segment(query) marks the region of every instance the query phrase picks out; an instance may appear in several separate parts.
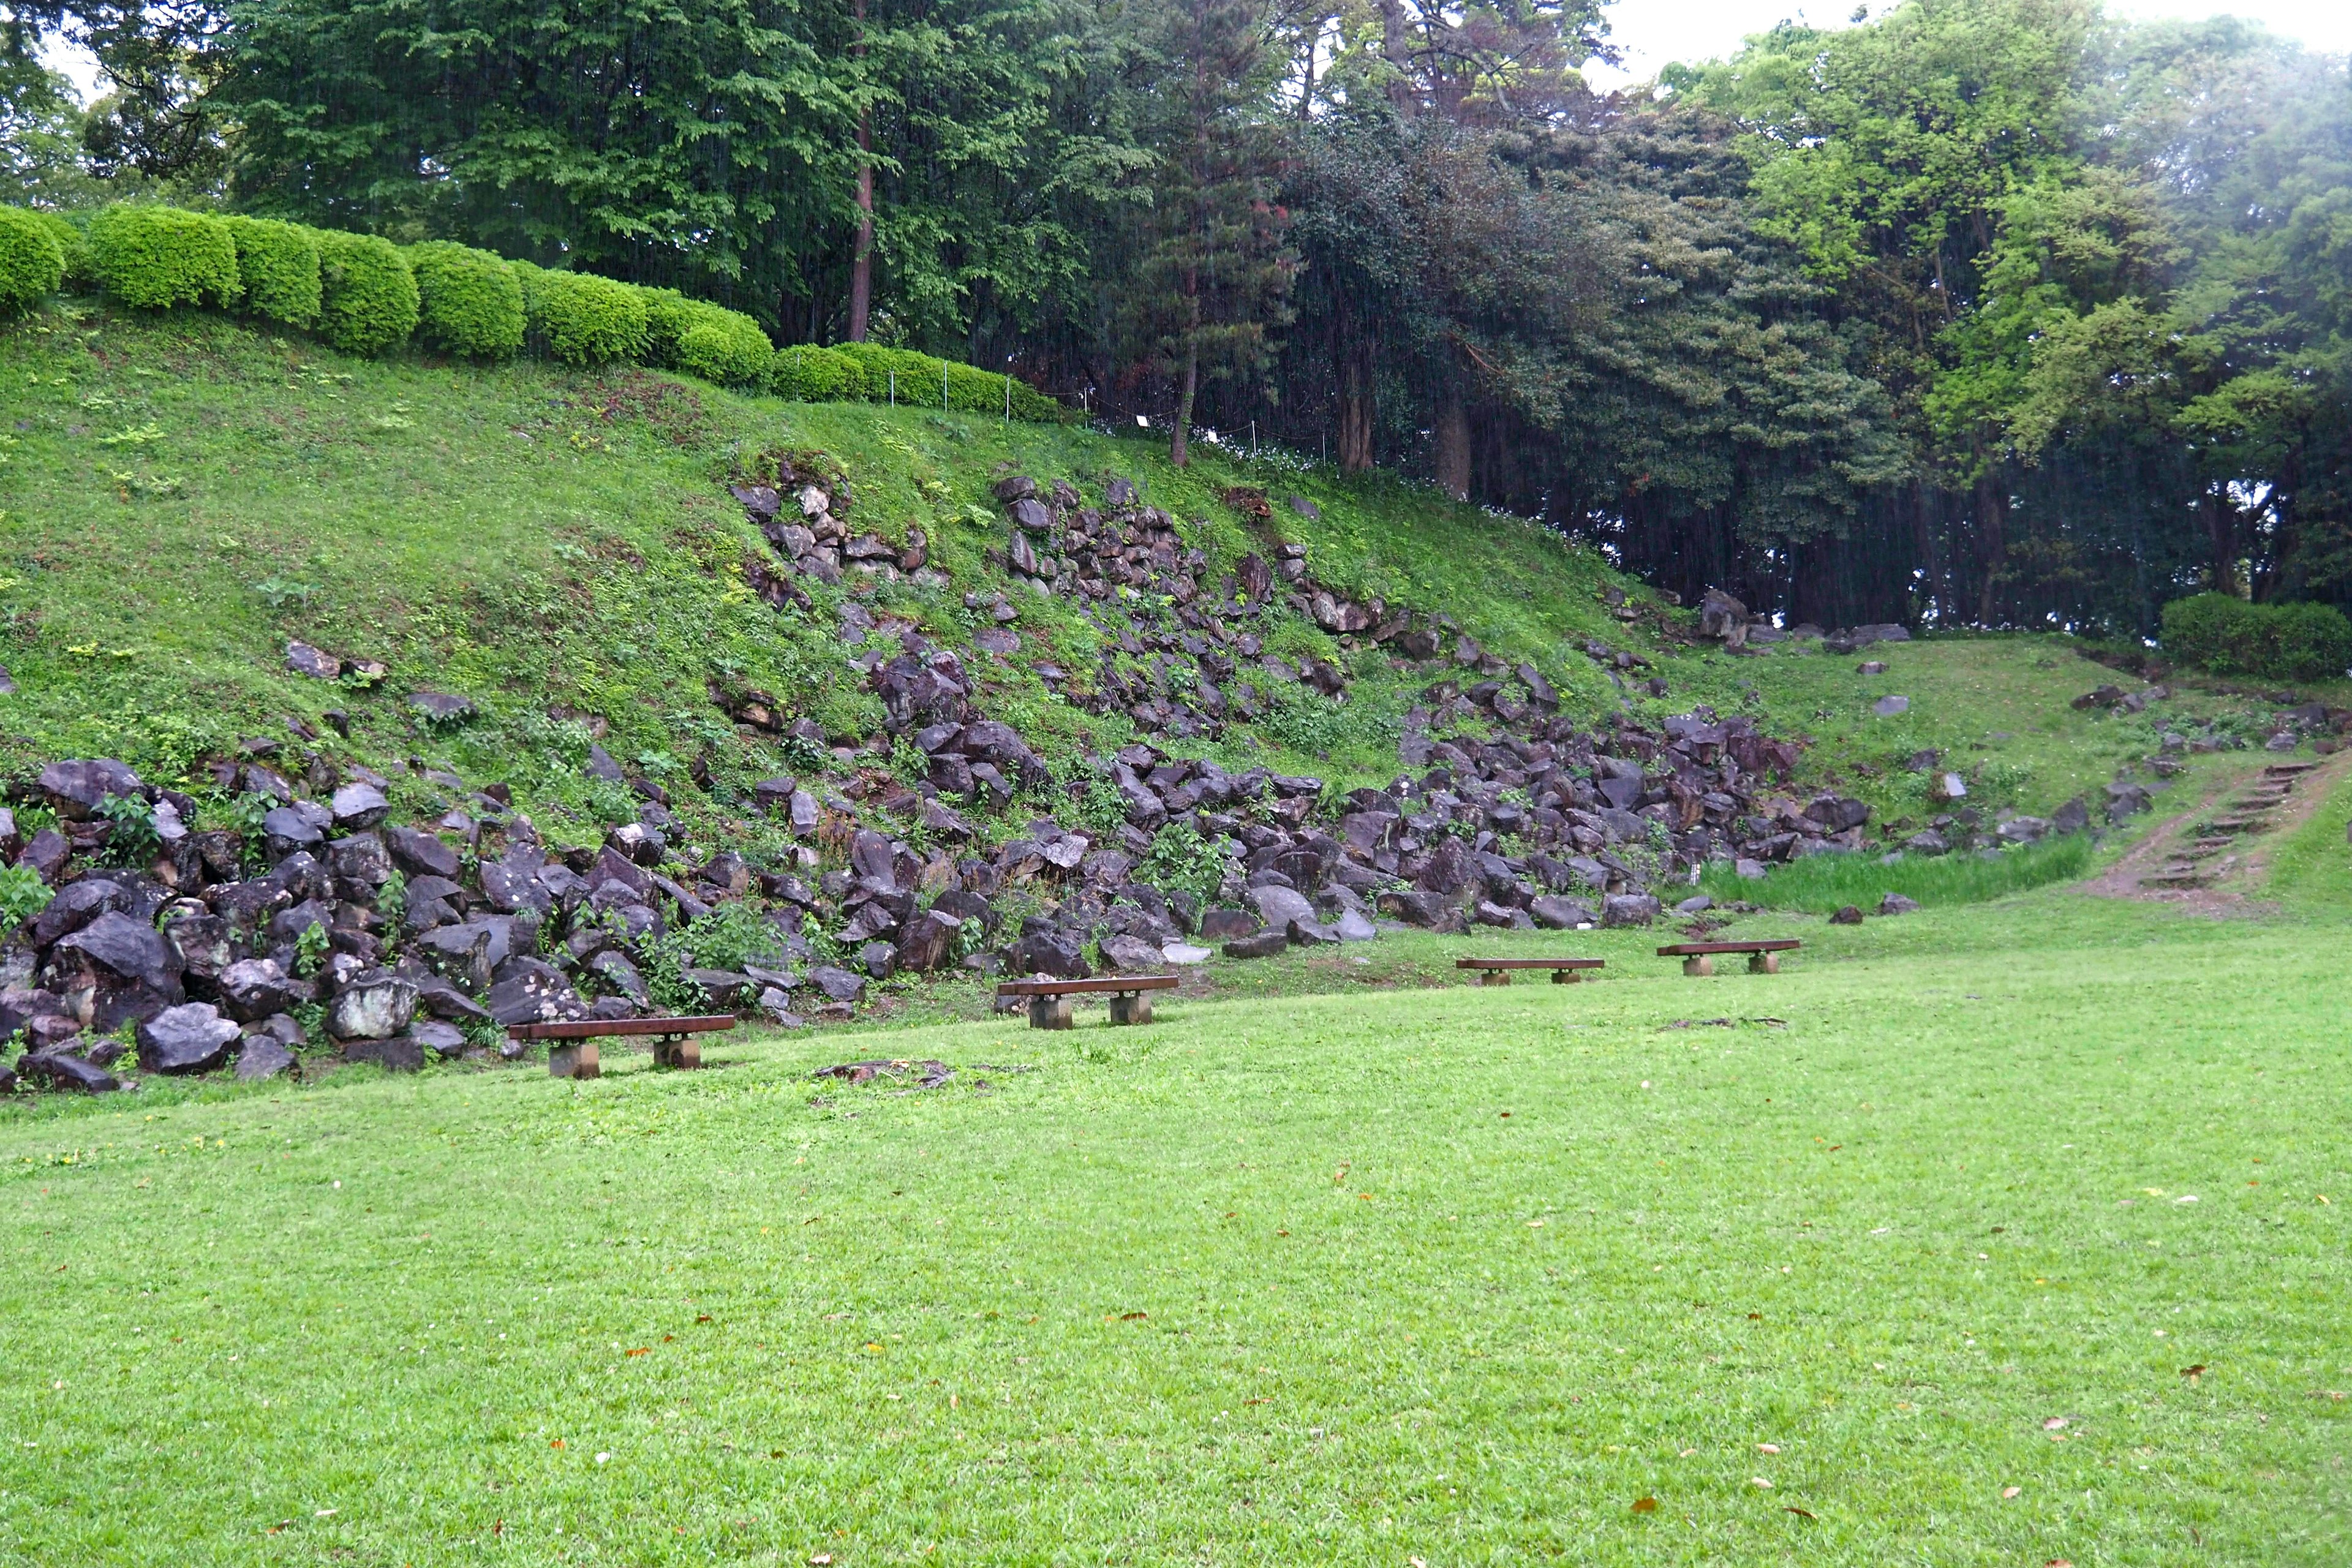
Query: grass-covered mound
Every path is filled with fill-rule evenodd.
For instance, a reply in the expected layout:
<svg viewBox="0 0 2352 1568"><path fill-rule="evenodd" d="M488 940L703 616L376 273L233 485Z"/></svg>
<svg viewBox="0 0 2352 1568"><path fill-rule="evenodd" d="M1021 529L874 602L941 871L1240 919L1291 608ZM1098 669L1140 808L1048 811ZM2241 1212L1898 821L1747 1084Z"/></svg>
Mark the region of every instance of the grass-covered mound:
<svg viewBox="0 0 2352 1568"><path fill-rule="evenodd" d="M2343 1448L2347 1065L2331 1008L2341 931L2229 925L2046 891L1997 913L1937 912L1822 935L1784 974L1690 982L1614 932L1600 983L1164 1006L1156 1028L1045 1037L1003 1023L809 1042L728 1040L723 1070L571 1084L511 1073L232 1089L155 1083L150 1095L12 1110L0 1131L0 1194L20 1239L0 1264L7 1459L0 1536L26 1562L1659 1562L1875 1565L1917 1552L1955 1563L2155 1562L2195 1538L2213 1562L2333 1564L2347 1545L2334 1458ZM814 1068L868 1057L944 1059L948 1085L811 1083Z"/></svg>

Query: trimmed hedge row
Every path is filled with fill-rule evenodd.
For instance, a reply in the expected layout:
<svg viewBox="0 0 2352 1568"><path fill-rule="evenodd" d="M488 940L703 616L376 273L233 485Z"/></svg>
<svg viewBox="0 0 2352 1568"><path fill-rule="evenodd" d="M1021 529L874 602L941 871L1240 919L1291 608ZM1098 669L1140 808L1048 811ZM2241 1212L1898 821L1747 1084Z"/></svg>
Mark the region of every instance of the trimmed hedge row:
<svg viewBox="0 0 2352 1568"><path fill-rule="evenodd" d="M332 346L354 354L378 355L415 336L447 353L493 360L528 350L574 366L642 362L731 386L769 390L795 400L893 402L1051 422L1064 416L1060 405L1017 380L920 353L871 344L774 349L752 317L668 289L642 287L592 274L553 270L439 240L400 247L378 237L310 228L298 224L141 204L105 207L82 228L56 214L0 207L0 317L26 310L67 282L89 281L120 304L152 310L204 303L315 332Z"/></svg>
<svg viewBox="0 0 2352 1568"><path fill-rule="evenodd" d="M2219 674L2298 680L2336 677L2352 668L2352 622L2332 605L2305 603L2262 605L2218 593L2206 593L2170 602L2163 607L2161 646L2173 658Z"/></svg>

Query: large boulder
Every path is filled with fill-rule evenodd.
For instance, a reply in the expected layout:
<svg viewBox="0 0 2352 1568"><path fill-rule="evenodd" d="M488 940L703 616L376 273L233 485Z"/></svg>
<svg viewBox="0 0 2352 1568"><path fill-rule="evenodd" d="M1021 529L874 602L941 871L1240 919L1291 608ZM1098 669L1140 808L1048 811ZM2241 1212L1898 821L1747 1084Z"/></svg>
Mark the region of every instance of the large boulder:
<svg viewBox="0 0 2352 1568"><path fill-rule="evenodd" d="M241 1033L236 1023L223 1017L210 1003L191 1003L164 1009L137 1026L138 1061L146 1070L168 1074L184 1074L208 1071L225 1063Z"/></svg>
<svg viewBox="0 0 2352 1568"><path fill-rule="evenodd" d="M110 759L60 761L45 765L37 776L37 786L60 817L69 821L87 821L98 816L100 807L109 798L142 795L143 790L136 774L125 763Z"/></svg>
<svg viewBox="0 0 2352 1568"><path fill-rule="evenodd" d="M331 798L331 812L335 826L346 833L360 832L381 824L390 813L390 803L383 791L373 784L362 782L352 782L336 790Z"/></svg>
<svg viewBox="0 0 2352 1568"><path fill-rule="evenodd" d="M1604 927L1630 927L1649 925L1657 918L1660 911L1659 900L1653 895L1645 893L1608 894L1602 901L1601 922Z"/></svg>
<svg viewBox="0 0 2352 1568"><path fill-rule="evenodd" d="M221 1004L230 1017L242 1022L258 1022L284 1011L295 998L296 984L277 962L267 957L237 961L222 971L218 978L217 990Z"/></svg>
<svg viewBox="0 0 2352 1568"><path fill-rule="evenodd" d="M510 959L497 970L494 984L482 1004L493 1020L503 1026L577 1019L585 1012L585 1005L562 972L544 961L520 955Z"/></svg>
<svg viewBox="0 0 2352 1568"><path fill-rule="evenodd" d="M840 967L820 965L811 969L809 982L833 1003L849 1005L863 1001L868 983L865 977Z"/></svg>
<svg viewBox="0 0 2352 1568"><path fill-rule="evenodd" d="M1528 906L1528 913L1538 927L1552 930L1571 930L1588 927L1595 923L1595 913L1584 904L1558 895L1545 894L1533 899Z"/></svg>
<svg viewBox="0 0 2352 1568"><path fill-rule="evenodd" d="M44 1080L56 1089L96 1093L118 1090L121 1086L118 1079L100 1065L68 1051L29 1053L17 1062L16 1070L26 1079Z"/></svg>
<svg viewBox="0 0 2352 1568"><path fill-rule="evenodd" d="M394 861L409 876L427 875L457 879L462 864L457 851L435 834L410 826L395 826L385 828L382 836Z"/></svg>
<svg viewBox="0 0 2352 1568"><path fill-rule="evenodd" d="M1285 930L1292 921L1316 922L1317 914L1312 903L1305 895L1291 888L1271 885L1249 888L1244 896L1266 926Z"/></svg>
<svg viewBox="0 0 2352 1568"><path fill-rule="evenodd" d="M1018 974L1042 974L1056 979L1077 980L1090 977L1092 971L1078 936L1047 929L1024 937L1013 945L1007 955L1008 969Z"/></svg>
<svg viewBox="0 0 2352 1568"><path fill-rule="evenodd" d="M1098 945L1105 963L1114 972L1134 973L1158 970L1164 962L1160 944L1134 935L1115 934L1103 939Z"/></svg>
<svg viewBox="0 0 2352 1568"><path fill-rule="evenodd" d="M930 972L949 967L955 960L955 951L962 931L962 922L956 915L935 906L904 926L897 948L896 967L917 972Z"/></svg>
<svg viewBox="0 0 2352 1568"><path fill-rule="evenodd" d="M77 1016L85 1017L94 1032L106 1033L132 1019L151 1017L183 1000L177 955L153 926L118 910L108 910L81 930L61 939L52 950L48 969L49 988L68 998Z"/></svg>
<svg viewBox="0 0 2352 1568"><path fill-rule="evenodd" d="M329 1008L328 1031L339 1040L380 1040L405 1032L415 1016L420 995L419 986L408 978L389 971L364 972L349 982L338 992Z"/></svg>

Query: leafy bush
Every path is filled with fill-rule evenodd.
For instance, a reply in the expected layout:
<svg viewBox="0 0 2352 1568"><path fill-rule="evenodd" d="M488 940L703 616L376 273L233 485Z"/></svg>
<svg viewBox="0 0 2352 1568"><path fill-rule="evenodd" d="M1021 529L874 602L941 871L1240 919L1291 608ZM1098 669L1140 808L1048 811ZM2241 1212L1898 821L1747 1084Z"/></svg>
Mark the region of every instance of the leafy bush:
<svg viewBox="0 0 2352 1568"><path fill-rule="evenodd" d="M450 242L427 242L410 247L407 253L420 297L419 335L453 353L488 358L505 358L520 351L525 340L526 320L522 289L512 266L492 253Z"/></svg>
<svg viewBox="0 0 2352 1568"><path fill-rule="evenodd" d="M784 955L782 934L773 921L754 905L736 900L720 902L683 930L684 950L697 966L740 971L749 963L771 967L782 962Z"/></svg>
<svg viewBox="0 0 2352 1568"><path fill-rule="evenodd" d="M1060 405L1013 378L911 351L867 343L848 343L835 351L858 364L863 371L866 400L933 408L946 408L982 414L1005 414L1009 401L1012 416L1047 423L1062 417Z"/></svg>
<svg viewBox="0 0 2352 1568"><path fill-rule="evenodd" d="M65 272L65 253L49 227L37 215L19 209L0 207L0 319L26 311L58 288Z"/></svg>
<svg viewBox="0 0 2352 1568"><path fill-rule="evenodd" d="M87 233L88 215L81 215L77 221L57 212L44 210L27 210L27 215L43 225L58 245L64 262L61 288L86 287L95 281L90 247Z"/></svg>
<svg viewBox="0 0 2352 1568"><path fill-rule="evenodd" d="M771 384L778 395L793 400L812 402L853 401L865 397L865 373L859 363L833 350L809 345L798 345L776 351L772 363Z"/></svg>
<svg viewBox="0 0 2352 1568"><path fill-rule="evenodd" d="M648 311L643 289L594 275L531 268L520 271L529 329L557 360L574 365L643 359L648 347Z"/></svg>
<svg viewBox="0 0 2352 1568"><path fill-rule="evenodd" d="M53 891L36 870L27 866L12 866L0 869L0 935L5 935L45 909L54 897Z"/></svg>
<svg viewBox="0 0 2352 1568"><path fill-rule="evenodd" d="M2313 604L2256 605L2222 594L2208 593L2171 602L2163 609L2161 644L2173 658L2223 675L2241 675L2276 679L2309 679L2337 676L2352 666L2352 622L2333 606Z"/></svg>
<svg viewBox="0 0 2352 1568"><path fill-rule="evenodd" d="M372 356L407 340L418 325L419 298L416 279L400 249L378 237L320 231L322 289L320 333L331 345L348 353Z"/></svg>
<svg viewBox="0 0 2352 1568"><path fill-rule="evenodd" d="M309 327L318 319L321 300L320 248L318 232L293 224L244 216L224 218L234 242L245 312L297 327Z"/></svg>
<svg viewBox="0 0 2352 1568"><path fill-rule="evenodd" d="M751 316L665 289L647 290L649 353L654 363L724 385L755 387L766 386L775 353L764 331Z"/></svg>
<svg viewBox="0 0 2352 1568"><path fill-rule="evenodd" d="M1213 896L1233 862L1220 842L1205 838L1193 827L1182 822L1171 822L1160 828L1131 879L1168 891L1188 888L1205 900Z"/></svg>
<svg viewBox="0 0 2352 1568"><path fill-rule="evenodd" d="M166 206L119 205L103 209L92 222L89 235L94 276L104 291L121 304L139 309L164 309L185 303L234 304L240 292L236 245L227 224L218 217Z"/></svg>

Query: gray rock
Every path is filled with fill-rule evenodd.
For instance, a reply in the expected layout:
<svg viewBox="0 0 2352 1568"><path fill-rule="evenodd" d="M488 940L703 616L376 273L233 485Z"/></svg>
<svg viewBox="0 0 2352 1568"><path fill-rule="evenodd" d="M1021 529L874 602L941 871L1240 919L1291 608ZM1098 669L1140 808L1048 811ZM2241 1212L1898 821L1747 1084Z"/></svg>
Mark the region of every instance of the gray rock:
<svg viewBox="0 0 2352 1568"><path fill-rule="evenodd" d="M88 759L54 762L41 768L37 785L61 818L70 821L88 821L96 816L100 806L109 798L141 795L143 792L136 774L124 763L111 759Z"/></svg>
<svg viewBox="0 0 2352 1568"><path fill-rule="evenodd" d="M234 962L219 973L217 988L221 1003L231 1017L241 1022L257 1022L283 1012L294 998L294 983L278 963L267 957Z"/></svg>
<svg viewBox="0 0 2352 1568"><path fill-rule="evenodd" d="M1184 966L1192 966L1207 963L1213 955L1213 950L1188 942L1176 942L1164 944L1160 951L1164 963Z"/></svg>
<svg viewBox="0 0 2352 1568"><path fill-rule="evenodd" d="M1263 928L1264 922L1252 911L1226 907L1206 909L1201 913L1197 934L1205 941L1217 942L1234 940L1253 934Z"/></svg>
<svg viewBox="0 0 2352 1568"><path fill-rule="evenodd" d="M1539 928L1553 930L1571 930L1592 925L1595 921L1593 911L1581 903L1559 896L1548 894L1531 900L1528 912Z"/></svg>
<svg viewBox="0 0 2352 1568"><path fill-rule="evenodd" d="M1829 917L1829 923L1840 925L1861 925L1864 920L1864 913L1858 906L1849 905L1843 907Z"/></svg>
<svg viewBox="0 0 2352 1568"><path fill-rule="evenodd" d="M99 914L88 926L60 940L51 958L54 964L58 953L70 953L74 959L159 993L176 992L179 984L176 956L154 927L115 910Z"/></svg>
<svg viewBox="0 0 2352 1568"><path fill-rule="evenodd" d="M400 1035L409 1028L417 1008L421 992L415 982L388 971L373 971L356 977L337 994L329 1008L328 1031L340 1040L379 1040Z"/></svg>
<svg viewBox="0 0 2352 1568"><path fill-rule="evenodd" d="M1332 924L1332 928L1341 942L1363 942L1376 940L1380 932L1372 921L1360 909L1343 909Z"/></svg>
<svg viewBox="0 0 2352 1568"><path fill-rule="evenodd" d="M1908 697L1896 695L1889 695L1880 698L1872 704L1872 712L1880 717L1896 716L1906 711L1910 704Z"/></svg>
<svg viewBox="0 0 2352 1568"><path fill-rule="evenodd" d="M1883 917L1916 911L1921 907L1916 901L1898 893L1889 891L1883 895L1877 911Z"/></svg>
<svg viewBox="0 0 2352 1568"><path fill-rule="evenodd" d="M138 1061L146 1070L169 1074L205 1072L223 1064L241 1033L236 1023L222 1017L211 1004L191 1003L164 1009L137 1026Z"/></svg>
<svg viewBox="0 0 2352 1568"><path fill-rule="evenodd" d="M2030 844L2038 842L2047 837L2053 826L2050 820L2028 816L2019 816L1999 825L1995 832L2004 842L2013 844Z"/></svg>
<svg viewBox="0 0 2352 1568"><path fill-rule="evenodd" d="M1224 942L1223 950L1226 957L1236 959L1253 959L1275 956L1286 951L1289 944L1288 932L1282 929L1267 929L1254 934Z"/></svg>
<svg viewBox="0 0 2352 1568"><path fill-rule="evenodd" d="M1154 971L1164 962L1160 944L1134 935L1116 934L1103 939L1098 945L1104 962L1112 971L1131 973Z"/></svg>
<svg viewBox="0 0 2352 1568"><path fill-rule="evenodd" d="M2051 821L2052 831L2061 834L2070 834L2083 831L2089 826L2089 813L2085 805L2080 798L2067 800L2054 812Z"/></svg>
<svg viewBox="0 0 2352 1568"><path fill-rule="evenodd" d="M625 998L641 1009L651 1005L650 992L641 973L625 954L616 949L608 948L594 955L585 966L587 971L604 984L610 994Z"/></svg>
<svg viewBox="0 0 2352 1568"><path fill-rule="evenodd" d="M468 922L441 926L425 931L416 939L415 951L433 972L464 992L478 995L490 988L496 963L491 953L493 929L486 922Z"/></svg>
<svg viewBox="0 0 2352 1568"><path fill-rule="evenodd" d="M1078 938L1060 931L1045 931L1021 938L1007 952L1007 966L1017 974L1042 974L1059 979L1085 979L1093 973Z"/></svg>
<svg viewBox="0 0 2352 1568"><path fill-rule="evenodd" d="M1905 847L1911 852L1930 856L1945 854L1951 848L1948 839L1941 833L1933 829L1927 829L1913 835L1905 841Z"/></svg>
<svg viewBox="0 0 2352 1568"><path fill-rule="evenodd" d="M346 1040L343 1047L344 1059L356 1062L373 1062L389 1071L410 1072L420 1070L424 1064L425 1049L423 1043L411 1036L404 1034L386 1038L357 1038Z"/></svg>
<svg viewBox="0 0 2352 1568"><path fill-rule="evenodd" d="M467 1043L463 1033L454 1025L433 1019L418 1019L413 1023L408 1032L409 1037L433 1054L445 1059L455 1058L462 1054Z"/></svg>
<svg viewBox="0 0 2352 1568"><path fill-rule="evenodd" d="M810 971L810 982L832 1002L851 1005L863 1001L866 995L867 982L865 977L841 968L831 966L817 966Z"/></svg>
<svg viewBox="0 0 2352 1568"><path fill-rule="evenodd" d="M294 1052L275 1037L265 1034L248 1034L236 1057L236 1075L240 1080L257 1081L278 1076L293 1068L298 1062Z"/></svg>
<svg viewBox="0 0 2352 1568"><path fill-rule="evenodd" d="M1312 923L1317 918L1312 903L1306 896L1290 888L1267 886L1250 888L1245 894L1246 900L1268 927L1286 928L1293 921L1302 921Z"/></svg>
<svg viewBox="0 0 2352 1568"><path fill-rule="evenodd" d="M335 825L348 833L361 831L380 825L390 813L389 801L382 790L370 784L355 781L334 791L331 806Z"/></svg>
<svg viewBox="0 0 2352 1568"><path fill-rule="evenodd" d="M98 877L86 877L59 889L30 923L27 933L34 949L47 949L62 937L83 929L106 911L124 910L130 901L128 892L115 882Z"/></svg>
<svg viewBox="0 0 2352 1568"><path fill-rule="evenodd" d="M26 1079L38 1079L51 1084L52 1088L94 1093L114 1091L121 1088L120 1081L101 1066L68 1051L26 1054L17 1064L17 1071Z"/></svg>
<svg viewBox="0 0 2352 1568"><path fill-rule="evenodd" d="M1660 911L1659 900L1647 893L1608 894L1602 900L1601 923L1604 927L1646 926L1656 919Z"/></svg>
<svg viewBox="0 0 2352 1568"><path fill-rule="evenodd" d="M415 877L427 875L456 879L462 867L458 851L435 834L408 826L396 826L386 828L382 836L394 860L405 873ZM485 883L487 888L488 868L485 868Z"/></svg>
<svg viewBox="0 0 2352 1568"><path fill-rule="evenodd" d="M482 1003L493 1020L503 1026L577 1019L585 1012L585 1005L569 982L555 966L532 957L513 957L496 971L495 983Z"/></svg>
<svg viewBox="0 0 2352 1568"><path fill-rule="evenodd" d="M1740 857L1734 861L1735 874L1743 879L1757 880L1764 879L1768 874L1768 868L1759 860Z"/></svg>
<svg viewBox="0 0 2352 1568"><path fill-rule="evenodd" d="M1713 907L1713 900L1708 896L1702 894L1680 901L1675 907L1677 913L1684 915L1695 915L1705 912Z"/></svg>
<svg viewBox="0 0 2352 1568"><path fill-rule="evenodd" d="M301 641L290 641L287 644L285 660L288 669L294 673L322 680L336 680L342 673L342 661L338 658Z"/></svg>
<svg viewBox="0 0 2352 1568"><path fill-rule="evenodd" d="M2105 787L2107 799L2106 811L2110 822L2118 821L2126 816L2151 811L2152 802L2147 788L2134 784L2112 784Z"/></svg>

